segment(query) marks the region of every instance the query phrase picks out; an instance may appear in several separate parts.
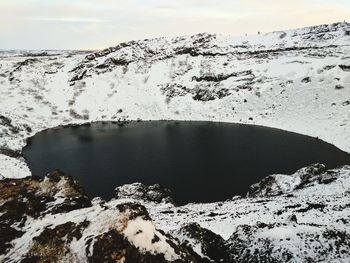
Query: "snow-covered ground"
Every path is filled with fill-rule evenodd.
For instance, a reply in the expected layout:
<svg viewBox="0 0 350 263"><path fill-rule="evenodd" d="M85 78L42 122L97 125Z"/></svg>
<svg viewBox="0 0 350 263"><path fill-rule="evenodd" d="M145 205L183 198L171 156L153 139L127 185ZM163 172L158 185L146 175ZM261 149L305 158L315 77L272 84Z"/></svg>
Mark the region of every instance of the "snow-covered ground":
<svg viewBox="0 0 350 263"><path fill-rule="evenodd" d="M222 262L226 263L267 262L295 263L300 262L349 262L350 256L350 202L350 165L328 171L323 165L314 165L302 169L291 175L273 175L251 187L248 197L235 197L231 200L207 204L190 204L183 206L175 206L170 202L169 193L156 186L147 187L141 184L126 185L118 188L118 197L107 202L97 198L90 200L71 178L63 177L60 173L55 171L43 179L33 178L0 180L0 262L158 262L197 263Z"/></svg>
<svg viewBox="0 0 350 263"><path fill-rule="evenodd" d="M21 154L27 138L42 130L65 125L96 121L153 120L165 119L218 121L254 124L277 128L317 137L350 153L350 23L333 24L254 36L235 37L204 34L170 39L166 38L128 42L99 52L59 51L30 52L26 51L0 51L0 178L21 178L32 175ZM328 171L320 165L302 169L292 175L271 175L252 187L247 198L238 197L222 202L207 204L190 204L178 207L170 203L171 198L157 187L147 188L139 184L122 186L118 189L118 198L108 202L98 199L88 200L72 181L53 174L50 179L0 180L0 232L0 249L6 254L0 255L0 260L16 262L25 257L31 261L39 255L42 260L55 256L62 261L73 260L99 262L95 256L106 255L124 262L130 256L155 258L161 254L162 260L184 262L196 262L187 246L208 262L248 262L349 262L350 230L349 213L350 166ZM145 210L135 203L145 205L153 222Z"/></svg>
<svg viewBox="0 0 350 263"><path fill-rule="evenodd" d="M237 37L203 34L185 37L167 38L128 42L96 53L65 51L28 52L24 51L0 51L0 177L23 177L31 174L20 154L21 149L25 146L27 138L44 129L75 123L98 121L133 119L154 120L163 119L219 121L254 124L277 128L317 137L350 153L350 23L334 24L251 36Z"/></svg>

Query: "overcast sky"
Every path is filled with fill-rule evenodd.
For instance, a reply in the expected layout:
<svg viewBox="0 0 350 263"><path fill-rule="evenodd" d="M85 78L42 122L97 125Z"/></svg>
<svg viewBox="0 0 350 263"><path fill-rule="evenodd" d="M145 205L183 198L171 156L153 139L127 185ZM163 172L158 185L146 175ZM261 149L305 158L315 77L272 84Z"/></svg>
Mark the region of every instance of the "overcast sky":
<svg viewBox="0 0 350 263"><path fill-rule="evenodd" d="M240 35L245 33L254 34L258 31L265 32L341 21L350 19L350 0L122 0L0 0L0 49L97 49L112 46L122 41L163 36L172 36L193 34L203 32Z"/></svg>

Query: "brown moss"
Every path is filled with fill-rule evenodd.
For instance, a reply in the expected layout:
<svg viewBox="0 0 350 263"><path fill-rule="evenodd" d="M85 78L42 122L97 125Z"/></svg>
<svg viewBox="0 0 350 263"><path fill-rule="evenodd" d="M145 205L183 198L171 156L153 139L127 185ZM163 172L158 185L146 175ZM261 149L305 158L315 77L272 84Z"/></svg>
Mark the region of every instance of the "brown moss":
<svg viewBox="0 0 350 263"><path fill-rule="evenodd" d="M113 262L136 263L134 262L142 263L146 263L152 262L163 263L170 262L165 259L163 254L158 254L154 255L147 252L142 253L133 245L122 235L116 231L110 231L97 237L95 242L93 246L93 251L92 255L88 255L88 261L92 263L107 262ZM173 262L191 262L195 263L197 262L191 255L190 257L187 251L187 255L184 251L183 256L184 260L178 260Z"/></svg>
<svg viewBox="0 0 350 263"><path fill-rule="evenodd" d="M83 222L76 224L72 222L68 222L64 224L59 225L52 229L47 227L39 236L33 238L33 244L30 249L25 258L26 262L36 262L40 263L53 262L59 262L64 256L70 252L70 244L74 237L78 240L82 237L82 233L89 224L88 220Z"/></svg>
<svg viewBox="0 0 350 263"><path fill-rule="evenodd" d="M4 202L12 198L17 198L25 192L26 192L26 189L31 189L31 191L37 191L39 188L39 184L40 182L33 177L26 177L28 178L20 179L5 179L0 181L0 203Z"/></svg>
<svg viewBox="0 0 350 263"><path fill-rule="evenodd" d="M8 224L19 223L24 223L26 220L26 215L33 217L38 217L47 213L58 213L67 212L72 210L91 206L91 201L85 194L83 189L77 185L73 179L69 177L65 177L60 171L54 171L48 175L45 179L34 177L29 177L21 179L5 179L0 181L0 221L5 222ZM52 203L55 199L55 195L61 190L65 198L64 198L63 202L52 207Z"/></svg>

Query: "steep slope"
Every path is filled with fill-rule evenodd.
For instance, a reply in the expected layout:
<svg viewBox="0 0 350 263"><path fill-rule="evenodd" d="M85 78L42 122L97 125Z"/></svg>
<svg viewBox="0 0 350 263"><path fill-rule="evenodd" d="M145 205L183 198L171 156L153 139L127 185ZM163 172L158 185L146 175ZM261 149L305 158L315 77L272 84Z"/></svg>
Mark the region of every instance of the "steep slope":
<svg viewBox="0 0 350 263"><path fill-rule="evenodd" d="M0 149L1 175L7 177L21 177L31 175L20 155L21 148L26 144L26 138L41 130L56 126L101 120L150 119L207 120L255 124L279 128L321 138L346 151L350 151L350 49L350 23L339 23L246 37L234 37L205 34L170 39L166 38L127 42L105 50L93 53L58 51L36 52L0 52Z"/></svg>
<svg viewBox="0 0 350 263"><path fill-rule="evenodd" d="M345 166L338 169L328 170L322 165L315 165L299 170L295 174L274 176L274 180L263 180L258 186L254 186L255 196L251 195L246 198L236 197L231 200L209 204L190 204L180 207L175 207L170 204L157 205L144 203L158 227L178 238L185 244L190 244L198 254L204 255L214 260L213 262L347 262L350 258L349 250L350 234L349 220L350 216L349 204L350 174L350 166ZM281 185L285 183L285 177L290 177L290 181L295 180L294 187L281 189ZM222 261L217 259L222 257Z"/></svg>
<svg viewBox="0 0 350 263"><path fill-rule="evenodd" d="M106 202L98 198L90 200L72 178L64 176L57 170L42 178L6 179L0 181L0 262L11 262L193 262L243 262L347 262L350 258L349 198L350 180L350 165L330 170L321 165L314 165L300 170L291 175L275 175L252 187L249 197L235 197L231 200L208 204L189 204L185 206L176 206L172 203L167 191L163 191L159 186L146 186L139 184L127 185L117 188L116 199ZM287 181L294 181L293 187L281 187Z"/></svg>
<svg viewBox="0 0 350 263"><path fill-rule="evenodd" d="M155 229L146 209L142 206L134 203L114 203L110 205L92 204L90 200L72 178L64 176L60 171L54 171L42 179L30 177L25 179L7 179L0 181L0 262L7 262L143 262L196 262L187 247L179 245L178 241Z"/></svg>
<svg viewBox="0 0 350 263"><path fill-rule="evenodd" d="M52 258L65 261L97 262L112 260L122 262L144 261L149 262L260 262L349 262L349 206L350 168L346 166L328 171L321 165L304 168L291 175L272 175L251 187L247 198L235 197L231 200L209 204L190 204L178 207L171 203L171 197L158 186L149 187L138 184L118 186L116 199L106 202L100 199L90 200L74 180L56 171L44 178L9 179L15 177L24 177L32 175L20 153L27 138L42 130L63 125L104 120L123 121L129 119L169 119L222 121L266 125L318 137L350 153L350 23L333 24L245 37L230 37L206 34L169 39L165 38L130 42L97 52L48 51L42 52L0 51L0 178L9 177L0 181L0 261L44 262Z"/></svg>

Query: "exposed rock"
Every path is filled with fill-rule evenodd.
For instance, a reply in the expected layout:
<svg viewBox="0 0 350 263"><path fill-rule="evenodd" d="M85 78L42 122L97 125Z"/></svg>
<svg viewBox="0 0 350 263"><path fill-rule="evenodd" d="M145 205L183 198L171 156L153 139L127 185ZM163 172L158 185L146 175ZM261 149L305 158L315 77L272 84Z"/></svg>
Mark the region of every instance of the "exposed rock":
<svg viewBox="0 0 350 263"><path fill-rule="evenodd" d="M350 71L350 65L339 65L339 67L344 71L348 71L346 72Z"/></svg>
<svg viewBox="0 0 350 263"><path fill-rule="evenodd" d="M218 47L215 41L217 36L208 34L198 34L188 38L180 37L172 39L168 42L163 38L139 41L132 41L120 44L86 56L84 61L72 71L77 76L88 76L82 73L86 70L89 70L89 75L110 72L114 67L123 66L144 61L148 62L172 59L177 56L188 55L194 57L203 56L201 57L235 56L239 59L257 58L258 59L267 59L277 57L288 52L300 52L314 50L320 50L337 47L336 45L322 46L310 46L306 45L286 46L282 46L269 49L262 45L252 50L248 44L241 44L231 45L223 49ZM291 38L300 37L302 40L310 42L316 41L321 42L329 40L334 38L333 33L339 30L346 30L345 24L333 24L325 26L310 27L304 32L299 32L295 35L289 36L287 32L283 32L278 35L281 41L288 36ZM230 74L218 74L220 75L197 77L196 81L211 81L216 82L231 78ZM156 41L162 44L155 49L151 44ZM325 56L322 52L312 54L315 56ZM173 49L169 50L168 46L173 46ZM104 57L105 59L101 64Z"/></svg>
<svg viewBox="0 0 350 263"><path fill-rule="evenodd" d="M296 210L296 212L303 213L308 211L312 209L317 209L323 211L326 206L325 204L313 203L309 203L308 202L307 207Z"/></svg>
<svg viewBox="0 0 350 263"><path fill-rule="evenodd" d="M20 130L21 129L13 124L11 119L7 117L0 115L0 125L6 127L9 131L10 132L14 134L17 134Z"/></svg>
<svg viewBox="0 0 350 263"><path fill-rule="evenodd" d="M22 236L25 233L22 231L20 231L10 226L6 223L2 223L1 221L0 226L0 255L5 253L6 250L12 247L11 245L11 241Z"/></svg>
<svg viewBox="0 0 350 263"><path fill-rule="evenodd" d="M294 178L297 183L292 183L284 178L272 176L261 186L260 192L253 193L262 197L237 198L230 201L204 205L200 210L191 215L194 204L178 208L169 203L165 203L170 193L157 186L146 187L140 184L127 185L116 189L121 199L115 199L108 202L96 201L91 205L89 200L74 180L58 171L53 172L42 178L7 179L0 181L0 261L7 261L20 258L20 262L186 262L314 262L316 258L325 261L340 261L350 256L349 251L349 233L341 226L348 223L346 212L350 205L344 191L338 185L336 194L340 203L330 202L332 196L330 190L326 190L326 199L322 199L322 194L318 191L339 183L346 185L346 176L350 170L347 166L337 169L327 171L323 165L316 164L302 169L287 177ZM216 227L226 229L226 224L216 226L215 222L226 218L240 222L234 228L233 233L228 240L192 221L198 220L210 226L212 221ZM156 216L159 224L164 216L187 223L183 226L177 225L170 235L156 229L146 208L136 202L143 203L153 210L152 217ZM326 219L323 223L305 220L316 215ZM239 218L246 214L252 221L248 226ZM329 218L339 223L330 226ZM270 221L272 217L272 222L262 222L263 219ZM265 205L271 202L270 209ZM77 201L80 197L84 201Z"/></svg>
<svg viewBox="0 0 350 263"><path fill-rule="evenodd" d="M70 81L72 82L76 81L81 80L83 79L87 72L87 70L85 70L81 72L80 73L75 75L75 76L72 77Z"/></svg>
<svg viewBox="0 0 350 263"><path fill-rule="evenodd" d="M53 214L58 213L68 212L75 209L88 207L92 204L82 188L78 186L74 180L70 177L66 177L63 173L58 170L48 174L45 178L31 177L20 179L4 179L0 181L0 222L4 222L11 224L20 222L24 223L28 216L35 218L49 213Z"/></svg>
<svg viewBox="0 0 350 263"><path fill-rule="evenodd" d="M328 65L323 68L323 69L327 71L332 69L336 67L336 65Z"/></svg>
<svg viewBox="0 0 350 263"><path fill-rule="evenodd" d="M199 101L209 101L214 100L218 98L220 99L229 95L230 93L228 89L209 90L207 89L196 89L194 93L193 99Z"/></svg>
<svg viewBox="0 0 350 263"><path fill-rule="evenodd" d="M350 100L346 100L348 101L344 101L342 104L342 106L346 106L350 105Z"/></svg>
<svg viewBox="0 0 350 263"><path fill-rule="evenodd" d="M191 90L188 90L185 86L175 83L171 83L173 84L168 84L161 86L160 90L162 91L162 92L166 97L167 102L170 102L171 99L175 97L185 96L186 94L191 93Z"/></svg>
<svg viewBox="0 0 350 263"><path fill-rule="evenodd" d="M134 183L132 184L128 184L118 187L115 189L116 193L116 197L120 199L124 198L128 199L141 200L159 203L173 203L173 200L171 196L171 192L170 189L164 188L163 188L158 184L147 186L141 183Z"/></svg>
<svg viewBox="0 0 350 263"><path fill-rule="evenodd" d="M28 58L23 61L19 62L15 65L15 67L14 71L19 71L23 68L22 67L33 65L34 63L38 63L39 61L38 59L34 58Z"/></svg>
<svg viewBox="0 0 350 263"><path fill-rule="evenodd" d="M97 65L96 68L100 68L101 69L110 67L111 65L118 66L125 66L132 62L127 60L121 59L110 58L108 59L102 64Z"/></svg>
<svg viewBox="0 0 350 263"><path fill-rule="evenodd" d="M306 77L302 79L301 82L306 83L307 83L311 82L311 78L310 77Z"/></svg>
<svg viewBox="0 0 350 263"><path fill-rule="evenodd" d="M187 250L180 251L185 255L182 259L168 260L161 254L157 254L155 255L148 252L143 252L139 249L133 245L121 234L116 231L110 231L94 238L97 240L94 243L91 256L88 256L88 262L116 262L133 263L138 262L142 263L155 262L159 263L174 262L197 262L189 253Z"/></svg>
<svg viewBox="0 0 350 263"><path fill-rule="evenodd" d="M21 153L20 152L20 151L13 150L8 148L1 148L0 146L0 154L3 154L10 157L17 158L22 157Z"/></svg>
<svg viewBox="0 0 350 263"><path fill-rule="evenodd" d="M173 84L168 84L161 86L161 90L162 92L166 97L166 102L170 102L172 98L177 97L184 96L188 94L192 95L193 100L202 101L209 101L217 99L220 99L230 95L231 91L230 90L226 88L214 87L212 89L206 88L198 88L190 89L184 86L175 83Z"/></svg>
<svg viewBox="0 0 350 263"><path fill-rule="evenodd" d="M118 203L109 204L96 201L92 207L90 200L72 178L65 176L60 171L54 171L44 178L4 179L0 183L0 262L12 261L29 262L133 262L197 262L191 249L179 243L176 239L155 228L145 207L135 203ZM148 188L142 187L145 196L153 200L161 201L166 199L165 193L160 193L160 186L152 186ZM26 229L25 233L20 229Z"/></svg>
<svg viewBox="0 0 350 263"><path fill-rule="evenodd" d="M346 262L350 255L350 251L345 249L348 245L350 234L347 227L349 215L349 198L350 166L345 166L326 171L322 165L314 165L305 169L297 176L306 175L301 181L306 182L303 186L281 195L264 195L260 197L236 198L231 201L221 202L213 204L190 204L180 208L149 209L152 216L161 211L158 223L169 229L174 229L171 233L182 242L190 245L198 255L210 262L221 262L214 260L210 261L210 256L204 253L203 246L217 243L217 249L222 247L223 251L219 253L229 258L229 262L338 262ZM203 229L203 227L221 236L217 238ZM205 240L216 240L207 244ZM191 224L190 230L184 231ZM179 226L180 221L185 225Z"/></svg>
<svg viewBox="0 0 350 263"><path fill-rule="evenodd" d="M336 90L339 90L344 89L344 86L339 84L338 83L335 87Z"/></svg>
<svg viewBox="0 0 350 263"><path fill-rule="evenodd" d="M30 248L28 252L24 257L23 262L60 262L66 255L70 253L70 245L73 239L79 240L82 236L83 231L89 224L88 220L83 222L76 224L72 222L68 222L57 226L53 228L47 227L43 230L39 236L34 237Z"/></svg>
<svg viewBox="0 0 350 263"><path fill-rule="evenodd" d="M36 52L27 52L21 56L26 57L47 57L56 56L60 54L50 53L49 53L45 51L41 52L40 51Z"/></svg>
<svg viewBox="0 0 350 263"><path fill-rule="evenodd" d="M256 36L247 36L244 41L229 37L204 34L185 37L133 41L93 53L57 51L54 56L34 56L25 52L0 51L1 96L10 100L1 101L0 136L0 177L26 176L30 174L24 160L18 158L29 134L60 125L83 122L84 118L87 98L93 98L91 120L114 119L117 110L121 108L133 118L149 119L174 118L174 111L182 119L215 120L241 123L251 117L255 123L317 136L349 152L349 127L347 107L331 107L332 103L341 106L348 87L345 75L349 69L349 23L337 23L287 31ZM349 167L325 171L315 168L292 175L273 175L251 189L250 198L241 198L213 204L191 204L178 208L168 203L157 204L157 198L140 195L153 201L135 200L134 196L124 197L146 205L148 210L133 203L122 204L122 199L108 201L98 200L91 206L88 198L74 187L66 186L68 179L48 179L30 178L0 181L0 262L17 261L46 261L50 257L66 262L81 262L117 259L147 261L163 260L189 262L189 258L210 260L182 246L173 238L155 228L150 218L154 219L157 226L167 232L176 234L183 224L195 223L224 238L231 262L314 262L320 260L327 262L347 262L349 256ZM195 227L192 235L211 248L210 237L222 245L222 239ZM305 77L313 77L309 89L299 89L297 81ZM253 75L241 76L230 76L231 72L250 71ZM286 60L298 63L297 67L285 66ZM61 92L62 101L58 104L55 90ZM167 98L174 99L174 104L161 104ZM315 109L321 109L328 114L314 114ZM71 189L74 194L68 195L61 189ZM62 74L59 79L54 77L56 73ZM87 77L86 85L81 85Z"/></svg>
<svg viewBox="0 0 350 263"><path fill-rule="evenodd" d="M229 247L226 243L224 239L220 236L207 229L203 228L197 223L191 223L181 228L176 235L180 237L181 242L182 242L190 247L195 248L198 255L201 256L200 262L216 262L229 263L233 263L236 261L232 261L231 256L229 252Z"/></svg>
<svg viewBox="0 0 350 263"><path fill-rule="evenodd" d="M193 79L191 80L199 82L203 81L212 82L218 82L226 80L232 77L236 77L249 76L249 79L252 80L254 79L254 74L253 76L252 71L248 70L250 71L235 72L226 75L222 74L216 75L204 75L199 77L195 76L191 78Z"/></svg>
<svg viewBox="0 0 350 263"><path fill-rule="evenodd" d="M280 36L280 39L282 39L286 37L287 35L287 33L286 32L282 32Z"/></svg>
<svg viewBox="0 0 350 263"><path fill-rule="evenodd" d="M247 195L250 197L265 196L270 196L284 194L292 191L296 189L300 189L311 185L315 183L325 184L331 180L336 180L337 174L332 174L332 171L326 171L325 165L319 164L315 164L308 167L300 169L295 173L291 175L285 175L279 174L271 175L266 177L258 183L251 186L249 190Z"/></svg>
<svg viewBox="0 0 350 263"><path fill-rule="evenodd" d="M77 113L75 110L71 109L70 109L69 113L71 117L75 118L76 119L88 120L89 119L89 115L88 112L85 112L82 114Z"/></svg>
<svg viewBox="0 0 350 263"><path fill-rule="evenodd" d="M348 254L348 248L350 243L349 234L345 232L340 232L329 227L325 226L314 226L310 225L305 227L311 228L308 233L298 231L297 224L269 224L259 223L253 226L247 225L239 226L227 242L230 244L230 252L232 259L238 262L317 262L342 262L342 260L338 261L338 256L341 258L346 258ZM298 251L298 246L303 252Z"/></svg>
<svg viewBox="0 0 350 263"><path fill-rule="evenodd" d="M4 179L0 181L0 225L2 225L3 237L1 244L2 250L11 247L10 242L15 238L19 237L23 232L17 229L19 225L24 225L28 219L28 217L37 218L47 214L64 213L76 209L90 206L90 202L83 190L69 177L65 177L60 171L55 171L42 178L31 177L22 179Z"/></svg>

